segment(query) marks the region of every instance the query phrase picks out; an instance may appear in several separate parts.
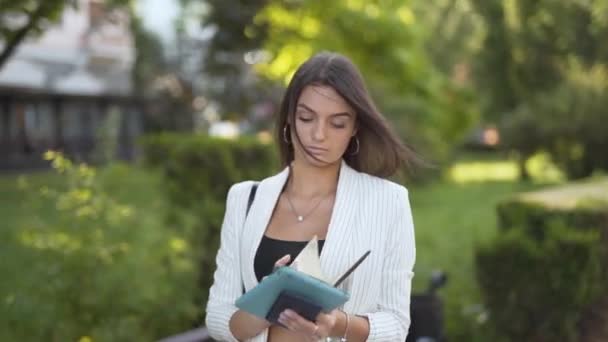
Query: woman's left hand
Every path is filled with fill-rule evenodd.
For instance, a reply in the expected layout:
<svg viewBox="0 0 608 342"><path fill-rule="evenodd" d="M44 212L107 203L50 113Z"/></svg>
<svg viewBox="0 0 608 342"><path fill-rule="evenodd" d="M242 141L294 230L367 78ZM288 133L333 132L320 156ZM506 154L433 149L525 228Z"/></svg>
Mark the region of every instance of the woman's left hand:
<svg viewBox="0 0 608 342"><path fill-rule="evenodd" d="M333 330L338 319L339 312L338 310L334 310L329 313L320 312L316 318L316 323L307 320L292 310L287 309L280 314L279 322L287 327L290 331L297 332L301 334L311 341L317 341L325 338L329 336Z"/></svg>

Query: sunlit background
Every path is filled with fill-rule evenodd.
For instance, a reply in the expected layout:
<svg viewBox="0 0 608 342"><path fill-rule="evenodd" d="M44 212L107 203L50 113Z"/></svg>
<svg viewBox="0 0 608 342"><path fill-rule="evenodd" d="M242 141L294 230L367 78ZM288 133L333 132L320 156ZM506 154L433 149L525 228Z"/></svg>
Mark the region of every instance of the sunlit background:
<svg viewBox="0 0 608 342"><path fill-rule="evenodd" d="M337 0L333 1L293 0L43 0L0 1L0 315L0 341L154 341L191 331L202 341L205 310L227 190L232 183L247 179L261 179L279 170L273 143L273 121L284 89L299 64L318 51L331 50L345 54L359 66L374 100L396 130L431 165L391 179L409 188L416 228L417 254L413 293L433 300L429 309L414 300L413 309L432 313L412 323L412 336L433 338L429 341L608 341L608 256L606 248L608 224L608 1L444 0ZM448 276L444 286L431 293L427 287L439 270Z"/></svg>

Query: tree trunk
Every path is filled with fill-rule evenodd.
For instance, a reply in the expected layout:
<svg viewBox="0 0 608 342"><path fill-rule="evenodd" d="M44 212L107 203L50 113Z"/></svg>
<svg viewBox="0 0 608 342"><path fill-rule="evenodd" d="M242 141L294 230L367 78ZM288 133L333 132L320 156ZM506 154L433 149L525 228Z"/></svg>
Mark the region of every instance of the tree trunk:
<svg viewBox="0 0 608 342"><path fill-rule="evenodd" d="M530 179L530 175L526 167L526 162L529 156L521 154L517 159L518 169L519 169L520 181L525 182L529 181Z"/></svg>

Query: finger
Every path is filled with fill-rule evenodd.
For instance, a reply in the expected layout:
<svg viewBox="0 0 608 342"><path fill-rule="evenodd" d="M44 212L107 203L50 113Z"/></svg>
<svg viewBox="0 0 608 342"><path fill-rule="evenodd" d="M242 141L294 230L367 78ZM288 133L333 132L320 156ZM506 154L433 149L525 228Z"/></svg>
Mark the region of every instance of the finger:
<svg viewBox="0 0 608 342"><path fill-rule="evenodd" d="M285 265L290 262L291 256L288 254L284 256L283 257L276 261L274 267L277 268L282 266L286 266Z"/></svg>
<svg viewBox="0 0 608 342"><path fill-rule="evenodd" d="M278 321L291 331L296 332L301 332L301 328L295 320L288 314L284 311L279 315Z"/></svg>
<svg viewBox="0 0 608 342"><path fill-rule="evenodd" d="M293 332L297 332L298 327L296 323L291 319L282 313L281 313L278 318L278 322L282 324L285 328Z"/></svg>
<svg viewBox="0 0 608 342"><path fill-rule="evenodd" d="M315 323L308 320L304 318L292 310L287 309L282 313L287 319L290 324L290 326L294 327L296 331L299 331L309 335L313 335L316 332L318 336L320 333Z"/></svg>

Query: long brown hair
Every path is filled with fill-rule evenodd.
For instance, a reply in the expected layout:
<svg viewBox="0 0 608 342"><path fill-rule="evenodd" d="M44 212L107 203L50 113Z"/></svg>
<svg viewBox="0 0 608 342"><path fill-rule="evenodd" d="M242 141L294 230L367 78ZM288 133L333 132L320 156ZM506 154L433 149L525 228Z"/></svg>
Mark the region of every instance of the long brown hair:
<svg viewBox="0 0 608 342"><path fill-rule="evenodd" d="M276 124L276 138L283 167L289 165L294 159L293 145L285 140L284 130L287 124L294 128L297 102L304 88L310 85L320 85L332 87L356 112L356 120L358 147L354 136L343 157L347 164L358 171L384 178L391 176L403 167L411 171L414 166L420 163L420 159L413 150L403 143L384 117L377 109L367 90L362 77L356 66L346 57L337 53L321 52L310 58L299 67L288 85L281 104ZM296 131L296 139L301 143Z"/></svg>

